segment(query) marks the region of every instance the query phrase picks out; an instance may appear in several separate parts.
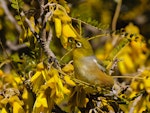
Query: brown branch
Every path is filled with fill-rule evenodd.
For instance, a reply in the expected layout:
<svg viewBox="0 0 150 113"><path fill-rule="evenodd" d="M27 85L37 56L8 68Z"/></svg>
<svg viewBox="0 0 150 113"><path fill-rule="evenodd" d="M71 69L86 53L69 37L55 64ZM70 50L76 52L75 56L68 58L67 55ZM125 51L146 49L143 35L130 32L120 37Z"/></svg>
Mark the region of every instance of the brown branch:
<svg viewBox="0 0 150 113"><path fill-rule="evenodd" d="M0 0L2 8L3 8L5 13L10 21L14 24L18 32L21 33L21 31L22 31L20 26L19 26L17 22L13 16L10 12L7 6L6 0Z"/></svg>
<svg viewBox="0 0 150 113"><path fill-rule="evenodd" d="M10 50L16 51L20 49L25 48L28 46L25 44L16 45L12 43L12 42L7 40L6 43Z"/></svg>
<svg viewBox="0 0 150 113"><path fill-rule="evenodd" d="M42 24L43 26L41 30L40 34L37 34L33 27L32 28L31 23L28 18L26 18L24 13L22 12L21 11L21 16L24 16L25 17L25 21L29 27L34 36L36 37L38 42L39 42L42 47L44 51L48 57L49 62L53 62L54 66L54 67L59 68L59 64L57 60L56 61L56 56L55 55L51 50L49 47L52 37L52 29L49 30L48 38L46 35L46 25L45 27L46 21L44 21L48 19L45 19L49 17L45 17L43 20Z"/></svg>

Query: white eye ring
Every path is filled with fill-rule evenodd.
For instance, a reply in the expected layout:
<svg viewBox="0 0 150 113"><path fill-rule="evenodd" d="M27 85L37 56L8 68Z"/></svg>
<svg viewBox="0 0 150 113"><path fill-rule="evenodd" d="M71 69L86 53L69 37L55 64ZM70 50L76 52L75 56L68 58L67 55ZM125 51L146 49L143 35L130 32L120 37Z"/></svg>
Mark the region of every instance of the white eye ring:
<svg viewBox="0 0 150 113"><path fill-rule="evenodd" d="M77 48L82 47L82 43L78 42L76 43L76 47L79 47Z"/></svg>

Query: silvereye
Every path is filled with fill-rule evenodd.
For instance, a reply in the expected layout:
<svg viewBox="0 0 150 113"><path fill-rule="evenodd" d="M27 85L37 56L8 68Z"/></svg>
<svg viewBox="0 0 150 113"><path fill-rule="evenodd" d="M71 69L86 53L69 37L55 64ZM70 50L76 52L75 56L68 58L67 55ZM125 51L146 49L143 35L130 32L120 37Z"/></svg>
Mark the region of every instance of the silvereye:
<svg viewBox="0 0 150 113"><path fill-rule="evenodd" d="M102 71L102 66L99 64L98 63L96 57L95 58L93 50L92 48L89 42L89 41L84 38L80 38L75 40L75 49L73 51L73 62L75 73L75 77L78 79L88 83L91 85L95 85L100 87L101 88L112 88L113 84L114 84L114 80L113 80L112 76L107 75L106 73Z"/></svg>

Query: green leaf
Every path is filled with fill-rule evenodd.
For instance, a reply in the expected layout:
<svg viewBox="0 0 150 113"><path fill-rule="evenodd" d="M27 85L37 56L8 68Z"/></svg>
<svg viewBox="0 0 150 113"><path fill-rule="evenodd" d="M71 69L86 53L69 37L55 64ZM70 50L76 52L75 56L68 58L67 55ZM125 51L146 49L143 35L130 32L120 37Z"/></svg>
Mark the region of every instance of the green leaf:
<svg viewBox="0 0 150 113"><path fill-rule="evenodd" d="M21 20L21 17L18 15L17 15L14 17L18 20Z"/></svg>
<svg viewBox="0 0 150 113"><path fill-rule="evenodd" d="M110 53L107 59L105 60L109 60L113 61L113 60L124 47L129 44L129 40L125 37L124 39L123 37L116 47L114 47L112 51Z"/></svg>
<svg viewBox="0 0 150 113"><path fill-rule="evenodd" d="M25 3L21 1L19 4L19 7L22 8L24 4Z"/></svg>
<svg viewBox="0 0 150 113"><path fill-rule="evenodd" d="M21 21L16 22L20 25L24 24L21 22L23 21Z"/></svg>
<svg viewBox="0 0 150 113"><path fill-rule="evenodd" d="M17 0L19 4L21 1L22 3L22 0Z"/></svg>
<svg viewBox="0 0 150 113"><path fill-rule="evenodd" d="M21 62L21 59L20 59L18 54L16 53L12 55L11 56L12 60L15 62Z"/></svg>
<svg viewBox="0 0 150 113"><path fill-rule="evenodd" d="M18 10L18 5L16 4L11 4L11 7Z"/></svg>
<svg viewBox="0 0 150 113"><path fill-rule="evenodd" d="M25 3L21 0L14 0L10 1L12 2L11 6L15 9L19 10L19 8L22 8L24 4Z"/></svg>
<svg viewBox="0 0 150 113"><path fill-rule="evenodd" d="M12 4L17 4L17 1L15 0L11 0Z"/></svg>
<svg viewBox="0 0 150 113"><path fill-rule="evenodd" d="M13 42L16 40L16 37L13 32L10 32L6 34L6 39Z"/></svg>

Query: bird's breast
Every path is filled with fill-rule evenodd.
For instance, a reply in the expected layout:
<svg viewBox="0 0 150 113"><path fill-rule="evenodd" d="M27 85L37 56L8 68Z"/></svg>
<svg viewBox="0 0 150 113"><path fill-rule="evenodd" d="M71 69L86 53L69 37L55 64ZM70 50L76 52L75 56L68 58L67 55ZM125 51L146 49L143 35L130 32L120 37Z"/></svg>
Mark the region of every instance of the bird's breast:
<svg viewBox="0 0 150 113"><path fill-rule="evenodd" d="M97 64L96 59L92 56L88 57L86 57L81 59L77 61L74 61L74 62L75 68L74 66L75 70L75 73L76 77L84 81L90 82L92 81L96 81L100 76L99 74L101 70L100 69Z"/></svg>
<svg viewBox="0 0 150 113"><path fill-rule="evenodd" d="M77 78L83 81L90 83L94 85L98 85L96 84L100 85L103 84L106 85L104 84L108 85L106 84L110 85L108 84L112 85L113 83L112 77L105 74L101 69L98 63L97 62L96 58L93 56L88 56L90 57L81 58L83 59L74 60L74 64L75 74L76 78Z"/></svg>

